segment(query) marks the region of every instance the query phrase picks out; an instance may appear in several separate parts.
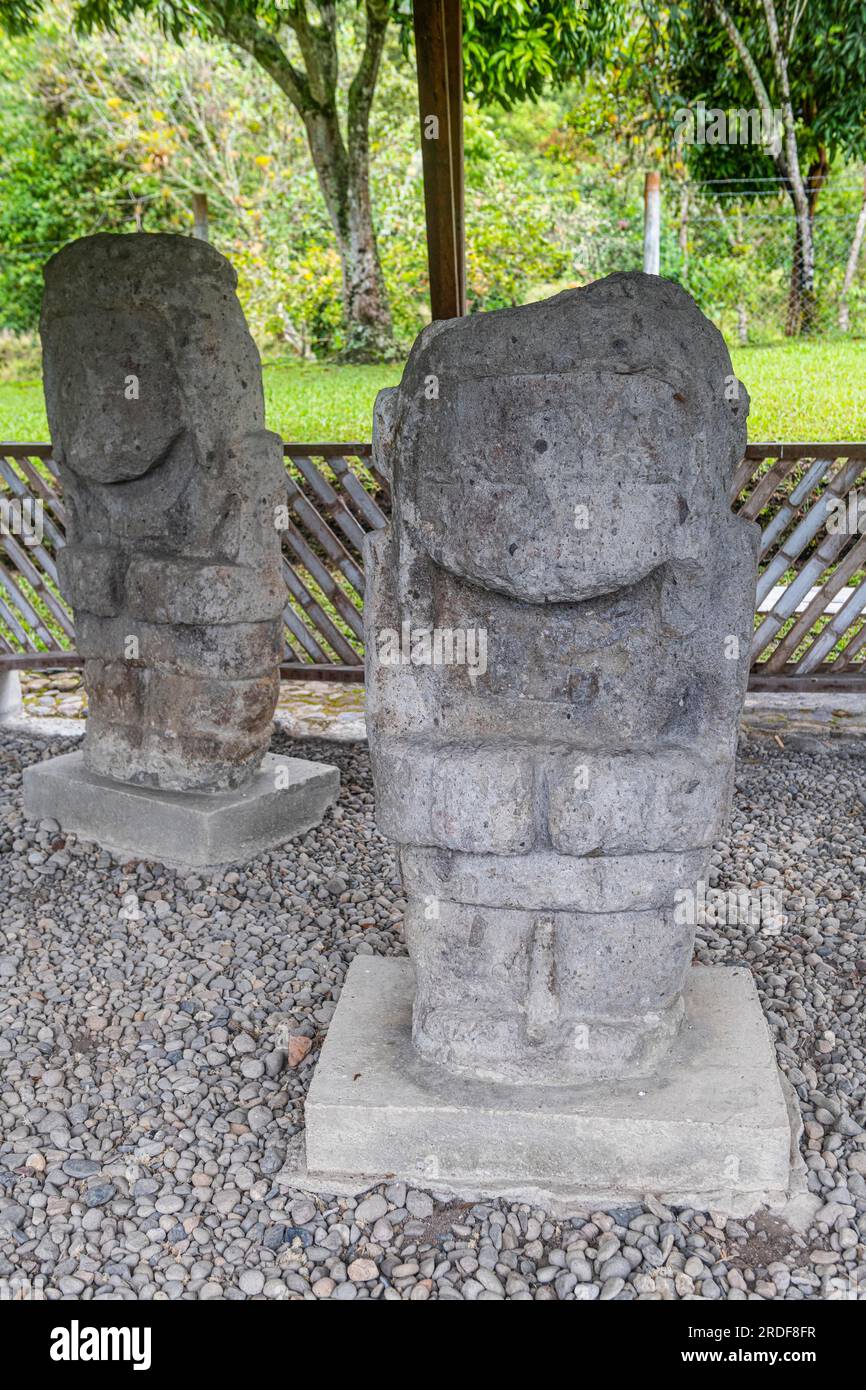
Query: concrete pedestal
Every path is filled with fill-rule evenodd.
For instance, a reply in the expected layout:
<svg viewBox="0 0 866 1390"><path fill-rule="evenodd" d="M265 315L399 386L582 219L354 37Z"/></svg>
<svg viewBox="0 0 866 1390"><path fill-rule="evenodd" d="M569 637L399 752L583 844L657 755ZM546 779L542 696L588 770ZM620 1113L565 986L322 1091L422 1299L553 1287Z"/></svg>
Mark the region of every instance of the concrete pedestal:
<svg viewBox="0 0 866 1390"><path fill-rule="evenodd" d="M120 783L87 772L81 752L75 752L29 766L24 773L24 810L31 819L55 818L64 829L115 852L174 865L201 867L248 860L317 826L339 791L339 770L331 765L266 753L256 777L239 789L218 793L178 793Z"/></svg>
<svg viewBox="0 0 866 1390"><path fill-rule="evenodd" d="M23 704L19 672L15 670L1 670L0 675L0 722L20 715L23 709Z"/></svg>
<svg viewBox="0 0 866 1390"><path fill-rule="evenodd" d="M560 1207L589 1200L600 1205L655 1192L668 1201L744 1214L767 1201L780 1202L789 1188L792 1141L789 1112L754 984L746 968L692 968L687 975L684 1025L662 1066L644 1077L553 1087L492 1085L457 1079L420 1060L410 1041L413 969L408 961L362 957L353 963L327 1036L306 1103L306 1183L331 1191L389 1175L468 1198L499 1195Z"/></svg>

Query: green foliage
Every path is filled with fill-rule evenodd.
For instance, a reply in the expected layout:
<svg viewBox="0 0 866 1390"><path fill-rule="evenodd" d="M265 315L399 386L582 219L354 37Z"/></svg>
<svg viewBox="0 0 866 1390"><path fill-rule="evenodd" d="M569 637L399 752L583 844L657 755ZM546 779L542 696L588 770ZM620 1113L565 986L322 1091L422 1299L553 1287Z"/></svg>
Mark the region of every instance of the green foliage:
<svg viewBox="0 0 866 1390"><path fill-rule="evenodd" d="M546 89L561 87L581 76L590 68L604 60L610 44L626 22L627 6L616 0L463 0L463 54L466 91L483 105L497 103L508 109L519 101L538 99Z"/></svg>
<svg viewBox="0 0 866 1390"><path fill-rule="evenodd" d="M315 6L299 0L67 0L72 29L79 34L125 32L144 16L185 49L191 38L218 41L246 54L302 118L340 256L344 322L334 325L330 303L320 296L300 301L296 292L310 269L321 272L329 259L327 247L305 247L299 278L284 264L284 299L278 313L287 322L289 301L299 322L289 325L295 340L318 351L332 350L340 339L343 356L363 360L393 351L392 311L384 294L368 197L368 118L390 17L397 17L406 36L411 11L397 0L329 0ZM545 85L564 83L601 59L620 10L615 0L508 0L466 0L465 35L467 81L483 102L496 101L507 107L516 100L536 97ZM47 0L0 0L0 28L23 33L38 24ZM249 235L240 249L242 258L265 272L257 279L272 279L269 262L249 254ZM493 286L494 300L513 297L514 280ZM367 276L367 293L355 293L360 274ZM217 140L211 147L222 155L225 143ZM354 39L353 63L344 62ZM137 75L128 75L127 87L135 86ZM325 269L323 290L333 278Z"/></svg>
<svg viewBox="0 0 866 1390"><path fill-rule="evenodd" d="M280 91L253 60L218 42L187 33L181 46L165 41L152 19L125 18L114 35L76 36L70 15L83 9L75 0L58 0L58 23L0 46L0 325L33 330L41 287L40 263L67 239L98 228L190 231L192 192L209 195L212 240L239 269L239 293L255 337L267 353L322 361L338 357L346 347L338 253L300 122ZM652 0L639 5L618 7L635 21L578 89L510 105L476 77L471 54L466 72L483 102L468 99L465 114L467 279L470 310L498 309L641 264L643 166L646 158L668 157L663 183L662 272L682 282L734 343L745 330L751 343L780 336L790 273L792 219L785 194L731 198L725 186L690 188L686 223L678 224L687 171L670 148L669 102L683 99L669 66L649 60L669 48L667 8L651 22ZM383 62L371 124L371 179L375 224L398 350L404 353L429 317L425 230L414 67L401 59L399 29L394 25ZM862 175L839 156L831 169L814 228L821 331L834 331L841 280L860 203ZM491 0L466 0L467 26L550 24L554 7L569 23L601 16L604 6L497 5ZM340 5L344 87L357 62L361 29L354 1ZM854 333L866 328L866 248L849 299ZM740 81L729 56L716 44L724 82ZM705 87L688 93L716 102L711 64ZM846 37L829 32L816 66ZM565 73L564 47L549 37ZM725 166L712 163L706 171L719 178Z"/></svg>
<svg viewBox="0 0 866 1390"><path fill-rule="evenodd" d="M680 146L675 142L675 113L703 101L707 107L730 111L755 109L757 102L751 82L710 0L632 0L629 24L610 46L606 63L593 67L572 117L576 132L588 139L615 131L619 137L617 154L628 163L630 154L675 174L686 165L696 180L739 178L744 192L761 192L762 183L748 184L750 176L759 181L777 173L766 150L755 144L696 144ZM789 75L801 163L808 167L823 146L830 158L866 159L866 0L809 0L802 9L789 60ZM774 107L780 104L763 6L753 0L726 0L726 6L755 59ZM783 33L793 7L776 2Z"/></svg>
<svg viewBox="0 0 866 1390"><path fill-rule="evenodd" d="M96 229L113 230L118 224L106 199L122 192L122 181L101 141L90 137L81 121L66 108L64 87L53 65L44 59L46 39L23 40L16 44L0 38L0 222L0 327L21 331L32 328L38 316L42 287L42 265L65 241ZM29 75L34 63L39 68L37 81L30 83Z"/></svg>
<svg viewBox="0 0 866 1390"><path fill-rule="evenodd" d="M546 162L538 157L520 157L510 148L509 125L491 114L469 106L465 120L467 234L467 298L470 311L491 310L522 303L533 284L557 281L571 271L566 243L557 226Z"/></svg>
<svg viewBox="0 0 866 1390"><path fill-rule="evenodd" d="M663 219L662 271L681 282L732 342L737 340L739 319L751 343L777 341L784 333L790 284L792 254L790 205L784 192L773 187L761 197L735 196L730 187L713 185L698 189L689 205L685 255L678 242L677 205L671 192ZM819 293L815 331L827 333L835 332L843 276L863 195L862 173L839 163L831 169L814 223L815 271ZM852 320L862 333L866 303L866 257L862 257L849 298Z"/></svg>
<svg viewBox="0 0 866 1390"><path fill-rule="evenodd" d="M811 0L803 7L787 64L801 160L805 165L817 155L819 145L826 146L831 158L836 154L863 159L866 152L866 0ZM698 99L723 110L754 107L756 103L752 83L707 0L683 0L669 7L670 21L666 37L671 107L694 104ZM712 160L712 177L767 173L767 155L757 145L688 146L687 157L697 176L707 177L708 160ZM757 63L773 105L781 106L763 7L748 0L727 0L727 7ZM643 0L647 9L657 10L656 0ZM783 27L787 9L778 5Z"/></svg>
<svg viewBox="0 0 866 1390"><path fill-rule="evenodd" d="M65 99L54 122L66 143L98 151L114 182L99 192L99 208L113 230L133 230L136 205L143 230L190 230L192 192L208 193L212 240L237 266L242 304L262 347L322 359L339 355L345 345L339 260L302 131L277 90L252 61L218 44L188 37L182 49L164 42L151 25L137 19L126 25L121 35L86 38L57 33L44 42L39 62L23 61L13 83L0 83L0 100L43 89L48 66ZM480 110L470 101L466 113L466 198L468 294L473 309L493 309L516 303L572 275L571 173L549 159L522 107L512 114ZM414 72L399 62L395 34L378 90L371 140L372 184L379 244L398 346L405 350L428 319L426 242ZM33 327L38 309L41 256L34 255L32 292L14 326ZM61 221L43 255L99 222ZM561 109L549 103L543 114L544 130L554 129Z"/></svg>
<svg viewBox="0 0 866 1390"><path fill-rule="evenodd" d="M39 21L43 8L43 0L0 0L0 27L5 28L8 33L16 36L25 34L34 28Z"/></svg>
<svg viewBox="0 0 866 1390"><path fill-rule="evenodd" d="M41 346L38 335L34 332L18 332L8 329L0 329L0 382L17 382L39 377L41 370Z"/></svg>

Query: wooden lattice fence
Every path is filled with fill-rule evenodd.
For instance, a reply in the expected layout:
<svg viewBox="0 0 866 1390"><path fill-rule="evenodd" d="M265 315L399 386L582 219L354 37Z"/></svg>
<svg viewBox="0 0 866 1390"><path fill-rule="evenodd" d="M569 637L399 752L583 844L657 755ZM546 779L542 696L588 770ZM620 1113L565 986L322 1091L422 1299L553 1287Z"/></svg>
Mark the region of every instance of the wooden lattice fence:
<svg viewBox="0 0 866 1390"><path fill-rule="evenodd" d="M374 467L369 443L284 444L288 483L289 525L282 533L283 565L289 596L284 615L285 652L281 672L284 678L363 681L362 613L364 589L362 550L364 534L385 524L391 497L386 478ZM0 669L74 666L80 663L75 651L72 613L58 590L55 556L65 537L65 515L50 444L0 444L0 506L5 507L0 526ZM41 541L29 545L25 538L27 514L9 509L41 501Z"/></svg>
<svg viewBox="0 0 866 1390"><path fill-rule="evenodd" d="M757 689L839 688L864 683L866 666L866 443L821 443L751 444L733 480L732 497L734 509L762 526L761 554L756 597L756 622L751 655L750 688ZM859 489L863 488L862 534L858 517Z"/></svg>
<svg viewBox="0 0 866 1390"><path fill-rule="evenodd" d="M750 685L754 688L857 687L866 679L866 443L751 444L735 476L732 493L733 508L762 525L762 543ZM290 520L283 534L283 556L289 599L285 612L284 677L363 681L362 611L364 590L362 547L364 534L385 524L390 505L388 482L373 465L370 444L285 444ZM54 556L64 537L65 515L49 444L0 444L0 588L0 669L76 666L72 614L59 593ZM17 506L41 503L41 540L28 543ZM859 530L858 489L863 488L863 533Z"/></svg>

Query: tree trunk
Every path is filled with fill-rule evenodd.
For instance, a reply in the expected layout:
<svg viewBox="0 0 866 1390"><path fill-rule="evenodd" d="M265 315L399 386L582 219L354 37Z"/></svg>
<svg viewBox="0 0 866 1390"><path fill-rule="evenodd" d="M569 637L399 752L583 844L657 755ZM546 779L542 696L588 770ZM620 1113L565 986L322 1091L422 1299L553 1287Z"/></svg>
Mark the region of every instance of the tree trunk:
<svg viewBox="0 0 866 1390"><path fill-rule="evenodd" d="M796 225L786 327L786 336L807 335L816 327L817 303L814 281L814 222L819 196L829 174L829 160L825 148L821 146L817 157L809 167L805 191L805 207L802 199L796 199L790 189L795 211Z"/></svg>
<svg viewBox="0 0 866 1390"><path fill-rule="evenodd" d="M798 218L795 222L795 229L785 329L785 335L789 337L799 336L803 328L804 312L804 302L809 293L809 286L804 282L801 225Z"/></svg>
<svg viewBox="0 0 866 1390"><path fill-rule="evenodd" d="M288 97L303 120L314 167L337 244L341 264L343 305L347 342L342 356L355 361L373 361L394 355L392 325L373 224L369 185L369 119L390 12L388 0L364 0L366 30L363 54L348 91L347 142L343 139L337 108L337 82L338 64L336 7L332 0L319 0L319 22L312 24L302 2L286 17L300 47L305 68L295 68L273 33L261 27L250 14L207 0L203 5L220 33L250 54Z"/></svg>
<svg viewBox="0 0 866 1390"><path fill-rule="evenodd" d="M770 152L779 173L785 180L795 211L796 233L787 333L809 332L814 325L815 309L813 230L814 203L811 194L811 182L802 180L795 122L788 70L788 52L785 45L791 46L802 9L788 26L783 42L774 0L763 0L764 16L781 103L783 139ZM775 129L776 122L768 91L754 56L723 0L711 0L714 11L736 50L758 99L763 117L769 119Z"/></svg>
<svg viewBox="0 0 866 1390"><path fill-rule="evenodd" d="M364 57L350 86L347 107L347 128L348 200L343 261L344 296L349 333L344 355L349 361L393 356L393 329L373 222L370 187L369 117L389 15L387 6L381 9L367 3L367 41Z"/></svg>
<svg viewBox="0 0 866 1390"><path fill-rule="evenodd" d="M864 180L864 195L849 253L839 302L838 323L841 331L848 332L850 327L850 320L848 298L856 271L863 240L866 229L866 180Z"/></svg>
<svg viewBox="0 0 866 1390"><path fill-rule="evenodd" d="M348 336L343 355L349 360L381 359L393 354L393 337L392 324L372 218L366 168L361 189L350 179L348 203L348 235L341 247L343 274L343 290Z"/></svg>
<svg viewBox="0 0 866 1390"><path fill-rule="evenodd" d="M359 135L350 122L348 151L343 143L335 107L332 111L311 113L305 120L310 148L336 241L341 264L343 305L346 328L346 343L341 355L352 361L376 361L393 354L392 323L373 224L369 184L369 153L365 130Z"/></svg>
<svg viewBox="0 0 866 1390"><path fill-rule="evenodd" d="M796 214L796 225L786 335L791 336L807 335L815 330L817 316L817 300L814 276L814 227L811 213L798 210Z"/></svg>

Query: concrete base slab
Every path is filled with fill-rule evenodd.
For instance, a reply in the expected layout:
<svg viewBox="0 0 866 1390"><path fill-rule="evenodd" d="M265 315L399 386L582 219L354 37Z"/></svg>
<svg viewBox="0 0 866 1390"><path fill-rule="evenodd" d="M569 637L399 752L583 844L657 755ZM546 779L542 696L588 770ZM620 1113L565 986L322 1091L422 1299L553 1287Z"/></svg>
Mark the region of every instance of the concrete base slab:
<svg viewBox="0 0 866 1390"><path fill-rule="evenodd" d="M0 722L5 722L19 715L23 709L23 703L19 671L15 670L0 670Z"/></svg>
<svg viewBox="0 0 866 1390"><path fill-rule="evenodd" d="M358 1191L386 1178L398 1177L441 1194L473 1200L498 1196L537 1204L555 1212L595 1209L657 1194L664 1202L739 1215L786 1201L792 1187L793 1115L789 1110L754 984L747 969L716 967L691 969L685 991L686 1021L662 1067L645 1077L564 1087L498 1086L457 1079L420 1060L411 1044L412 967L409 961L363 957L353 963L327 1036L306 1103L306 1150L304 1163L289 1164L277 1181L331 1193Z"/></svg>
<svg viewBox="0 0 866 1390"><path fill-rule="evenodd" d="M339 770L331 765L266 753L258 773L242 788L218 793L178 793L120 783L87 772L80 751L30 765L24 772L24 810L31 819L54 818L62 828L118 854L185 867L208 867L231 862L244 862L315 827L336 798L339 788Z"/></svg>
<svg viewBox="0 0 866 1390"><path fill-rule="evenodd" d="M747 739L774 739L782 748L819 753L853 751L861 754L866 746L866 692L836 690L828 692L755 691L747 694L741 720L741 730Z"/></svg>
<svg viewBox="0 0 866 1390"><path fill-rule="evenodd" d="M3 717L0 721L3 732L19 733L29 738L43 738L52 742L60 738L79 739L83 737L86 725L83 719L64 716L42 715L37 716L30 713L25 705L23 712Z"/></svg>

